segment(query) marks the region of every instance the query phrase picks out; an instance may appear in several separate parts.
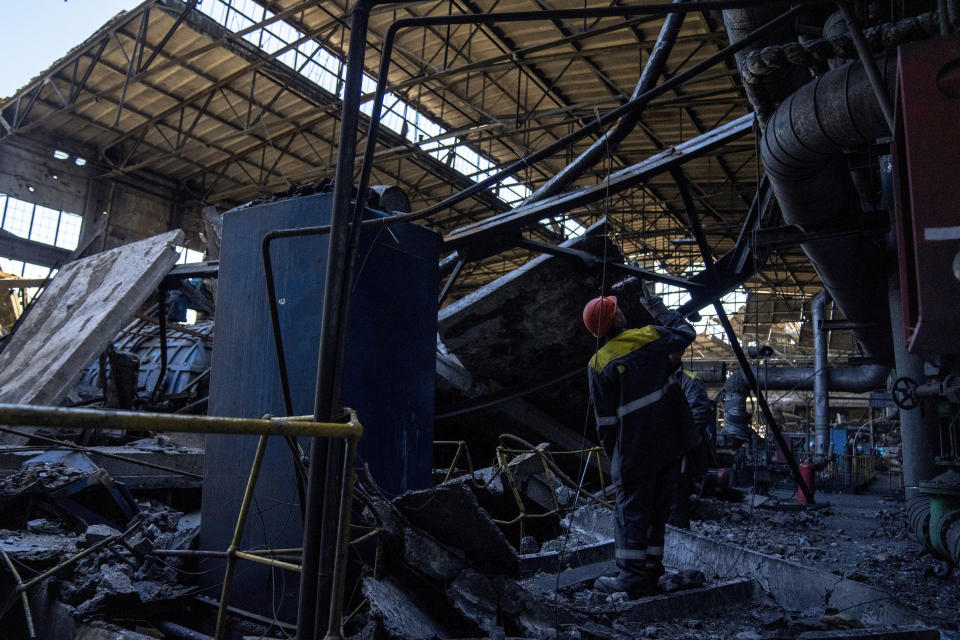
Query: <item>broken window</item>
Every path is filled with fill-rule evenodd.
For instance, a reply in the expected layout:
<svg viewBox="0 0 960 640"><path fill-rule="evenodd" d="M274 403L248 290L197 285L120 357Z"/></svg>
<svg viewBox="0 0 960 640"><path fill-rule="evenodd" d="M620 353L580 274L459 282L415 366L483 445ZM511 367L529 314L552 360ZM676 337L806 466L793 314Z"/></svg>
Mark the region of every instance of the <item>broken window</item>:
<svg viewBox="0 0 960 640"><path fill-rule="evenodd" d="M73 250L78 246L82 219L80 215L37 205L0 193L0 208L2 208L2 228L11 233L24 238L69 250Z"/></svg>
<svg viewBox="0 0 960 640"><path fill-rule="evenodd" d="M692 323L697 330L698 334L730 343L720 323L716 313L711 306L701 310L701 320ZM656 283L656 292L669 308L677 308L690 300L690 295L685 289L661 283ZM747 291L741 286L719 299L728 315L733 314L741 310L747 302ZM689 277L701 271L704 267L702 262L690 266L682 276ZM656 269L666 274L666 270Z"/></svg>
<svg viewBox="0 0 960 640"><path fill-rule="evenodd" d="M176 249L180 255L176 264L190 264L204 261L202 252L192 250L182 246L177 246Z"/></svg>

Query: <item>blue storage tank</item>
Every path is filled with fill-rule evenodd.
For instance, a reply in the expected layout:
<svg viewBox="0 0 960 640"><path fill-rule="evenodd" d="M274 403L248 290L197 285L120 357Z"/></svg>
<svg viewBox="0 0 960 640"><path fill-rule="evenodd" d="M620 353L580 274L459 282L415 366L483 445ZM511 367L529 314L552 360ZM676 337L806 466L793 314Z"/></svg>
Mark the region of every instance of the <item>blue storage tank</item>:
<svg viewBox="0 0 960 640"><path fill-rule="evenodd" d="M356 409L365 429L359 448L360 464L367 463L379 485L390 494L431 485L437 307L439 235L415 224L405 224L363 233L357 259L349 321L343 397L344 405ZM252 417L284 415L260 251L262 237L271 230L329 224L332 194L326 193L237 208L224 215L209 401L209 415ZM295 415L313 414L323 293L329 235L276 239L270 247ZM224 550L229 545L256 445L257 437L209 435L206 444L200 549ZM302 533L291 455L285 443L275 437L268 446L241 549L301 547ZM298 582L295 573L271 574L270 568L240 560L235 578L234 605L273 617L295 619ZM222 562L206 561L202 585L215 590L222 578ZM310 451L306 439L300 440L305 451Z"/></svg>

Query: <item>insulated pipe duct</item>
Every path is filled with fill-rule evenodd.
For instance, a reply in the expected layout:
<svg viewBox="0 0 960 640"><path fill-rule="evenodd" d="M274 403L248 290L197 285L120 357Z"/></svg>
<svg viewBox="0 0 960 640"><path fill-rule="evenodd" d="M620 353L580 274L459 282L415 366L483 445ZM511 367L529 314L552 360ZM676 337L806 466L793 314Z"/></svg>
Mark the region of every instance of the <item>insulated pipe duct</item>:
<svg viewBox="0 0 960 640"><path fill-rule="evenodd" d="M825 289L814 297L811 304L814 341L814 379L813 384L814 392L815 456L822 459L826 452L827 433L829 424L828 369L827 344L827 333L823 328L823 323L828 295Z"/></svg>
<svg viewBox="0 0 960 640"><path fill-rule="evenodd" d="M775 106L808 80L809 76L806 69L795 67L783 69L764 77L759 83L744 83L744 89L762 125L765 125ZM723 10L723 20L731 43L738 42L752 31L789 9L789 2L772 2L765 5L738 9ZM739 69L752 51L771 45L777 45L789 42L796 42L797 37L793 24L785 24L755 43L753 48L744 50L736 54L736 59Z"/></svg>
<svg viewBox="0 0 960 640"><path fill-rule="evenodd" d="M887 125L862 65L856 62L830 71L799 89L780 105L770 118L761 143L761 157L782 210L784 222L806 229L814 228L840 216L856 214L859 210L843 155L845 149L863 146L888 133ZM830 295L848 319L861 326L854 333L864 352L885 363L892 361L892 349L889 310L882 302L888 296L886 281L876 275L885 272L881 251L863 235L812 241L801 245ZM885 84L892 93L895 82L896 58L890 56L878 62Z"/></svg>
<svg viewBox="0 0 960 640"><path fill-rule="evenodd" d="M751 415L746 409L746 398L750 389L742 370L738 370L728 377L724 387L724 432L747 441L751 434L750 425ZM827 386L830 391L867 392L885 383L889 368L882 365L862 365L858 367L827 369ZM773 390L813 390L816 369L808 367L778 367L768 368L754 366L753 370L761 387Z"/></svg>

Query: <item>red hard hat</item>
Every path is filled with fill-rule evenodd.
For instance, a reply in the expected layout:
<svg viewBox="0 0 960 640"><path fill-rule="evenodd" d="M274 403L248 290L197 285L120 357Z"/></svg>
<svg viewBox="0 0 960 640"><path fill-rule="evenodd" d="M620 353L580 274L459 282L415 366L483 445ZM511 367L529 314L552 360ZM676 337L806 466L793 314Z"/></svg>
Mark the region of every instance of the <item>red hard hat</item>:
<svg viewBox="0 0 960 640"><path fill-rule="evenodd" d="M613 323L617 307L617 298L614 296L604 296L591 299L584 308L582 316L586 328L596 337L601 337L607 334Z"/></svg>

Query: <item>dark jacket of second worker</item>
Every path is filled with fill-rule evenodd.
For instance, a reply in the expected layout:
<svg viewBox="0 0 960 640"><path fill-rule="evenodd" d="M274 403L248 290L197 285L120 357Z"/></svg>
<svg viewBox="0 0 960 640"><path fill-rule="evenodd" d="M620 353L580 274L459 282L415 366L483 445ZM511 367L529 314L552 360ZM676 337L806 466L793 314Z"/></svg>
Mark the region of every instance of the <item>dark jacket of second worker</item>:
<svg viewBox="0 0 960 640"><path fill-rule="evenodd" d="M676 374L680 387L684 393L692 413L694 424L703 433L710 434L713 428L714 412L714 404L710 399L704 384L694 372L686 369L678 368Z"/></svg>
<svg viewBox="0 0 960 640"><path fill-rule="evenodd" d="M661 324L623 330L612 335L590 361L590 390L596 412L598 435L612 463L611 473L615 482L628 481L631 475L653 472L678 458L701 441L684 395L677 382L668 355L689 345L696 336L695 329L675 311L667 310L656 319Z"/></svg>

